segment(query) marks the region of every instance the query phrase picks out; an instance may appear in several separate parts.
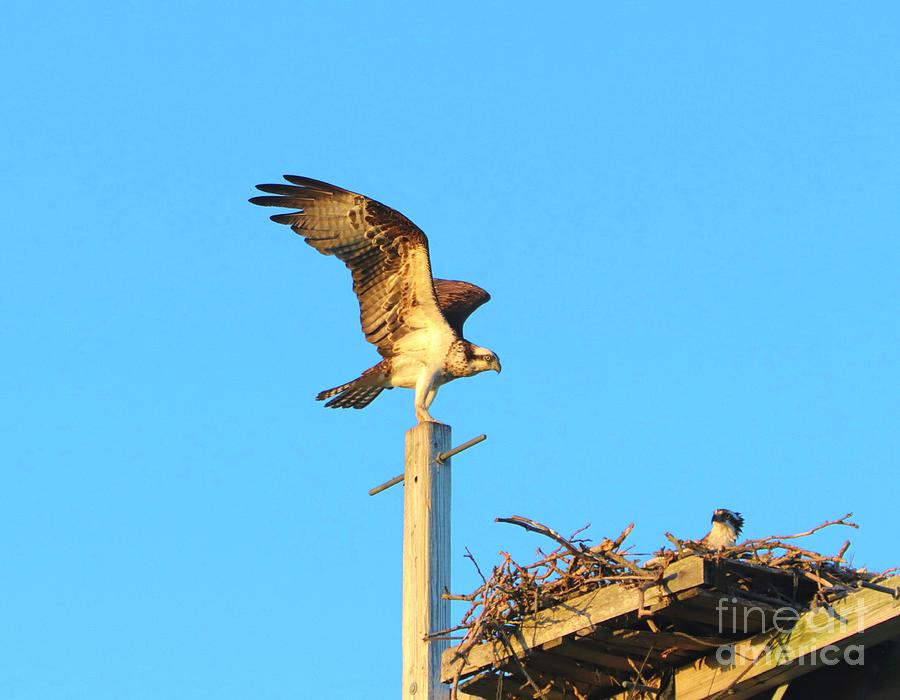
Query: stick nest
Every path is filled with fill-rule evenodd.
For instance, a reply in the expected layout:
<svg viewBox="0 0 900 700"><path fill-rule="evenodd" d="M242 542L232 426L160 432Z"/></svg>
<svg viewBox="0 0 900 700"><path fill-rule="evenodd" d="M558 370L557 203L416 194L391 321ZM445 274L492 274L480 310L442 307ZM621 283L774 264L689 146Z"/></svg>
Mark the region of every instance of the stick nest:
<svg viewBox="0 0 900 700"><path fill-rule="evenodd" d="M805 537L825 528L834 526L859 527L848 519L853 515L849 513L841 518L828 521L806 532L748 540L729 548L713 551L698 541L682 540L665 533L674 548L657 551L654 558L643 564L628 552L625 543L634 526L630 524L614 539L605 538L598 544L590 546L589 541L579 536L587 526L567 538L546 526L524 517L497 518L498 522L511 523L545 536L557 543L556 548L547 554L538 548L539 560L527 565L518 564L507 552L499 552L503 560L485 577L468 548L466 556L473 562L483 582L473 593L463 596L446 594L445 598L469 601L471 605L458 626L435 634L439 636L458 630L467 630L456 652L462 657L474 646L486 641L507 639L509 629L527 616L598 588L618 584L645 590L662 581L664 568L676 560L689 556L701 556L712 559L733 559L777 569L816 582L816 594L808 601L785 600L785 603L805 607L828 603L860 585L874 587L894 569L878 574L854 568L844 558L850 543L846 542L835 555L826 556L788 542Z"/></svg>

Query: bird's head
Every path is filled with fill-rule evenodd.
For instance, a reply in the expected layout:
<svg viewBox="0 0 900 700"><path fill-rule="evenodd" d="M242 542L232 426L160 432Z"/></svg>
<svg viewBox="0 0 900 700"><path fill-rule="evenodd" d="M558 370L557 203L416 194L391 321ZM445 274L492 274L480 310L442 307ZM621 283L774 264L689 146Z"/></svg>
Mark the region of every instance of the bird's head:
<svg viewBox="0 0 900 700"><path fill-rule="evenodd" d="M744 519L740 513L721 508L714 511L712 518L712 523L722 523L729 526L735 530L735 536L740 535L744 524Z"/></svg>
<svg viewBox="0 0 900 700"><path fill-rule="evenodd" d="M481 372L489 370L493 370L500 374L502 368L498 356L491 350L479 346L471 345L469 357L469 362L470 366L474 372Z"/></svg>

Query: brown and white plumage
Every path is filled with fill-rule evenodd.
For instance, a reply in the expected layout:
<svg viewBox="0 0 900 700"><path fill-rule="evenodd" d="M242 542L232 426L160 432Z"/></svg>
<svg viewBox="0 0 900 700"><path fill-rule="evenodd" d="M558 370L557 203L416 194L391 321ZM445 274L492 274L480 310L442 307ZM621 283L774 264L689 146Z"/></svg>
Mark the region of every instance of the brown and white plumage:
<svg viewBox="0 0 900 700"><path fill-rule="evenodd" d="M715 550L721 550L735 545L742 531L745 522L741 514L724 508L714 510L711 521L712 525L710 531L702 538L696 542L704 547ZM643 564L645 568L663 567L672 561L674 553L669 556L662 555L654 556Z"/></svg>
<svg viewBox="0 0 900 700"><path fill-rule="evenodd" d="M340 258L351 271L354 291L359 301L361 327L368 341L374 344L384 359L353 381L320 393L317 400L331 399L326 406L364 408L383 390L398 386L416 388L416 414L419 421L432 420L427 410L441 384L488 369L501 370L496 354L467 342L462 337L463 323L474 310L490 298L486 291L466 282L432 279L427 237L414 223L398 212L370 198L318 180L286 174L287 184L263 184L256 187L269 195L251 198L253 204L288 208L296 211L271 216L273 221L289 225L319 252Z"/></svg>
<svg viewBox="0 0 900 700"><path fill-rule="evenodd" d="M490 300L490 296L486 291L475 285L467 282L453 280L433 279L438 303L447 322L459 337L463 337L463 326L466 319L480 306Z"/></svg>
<svg viewBox="0 0 900 700"><path fill-rule="evenodd" d="M721 549L734 546L743 529L744 519L741 514L724 508L720 508L714 511L711 519L712 525L708 534L701 539L701 543L713 549Z"/></svg>

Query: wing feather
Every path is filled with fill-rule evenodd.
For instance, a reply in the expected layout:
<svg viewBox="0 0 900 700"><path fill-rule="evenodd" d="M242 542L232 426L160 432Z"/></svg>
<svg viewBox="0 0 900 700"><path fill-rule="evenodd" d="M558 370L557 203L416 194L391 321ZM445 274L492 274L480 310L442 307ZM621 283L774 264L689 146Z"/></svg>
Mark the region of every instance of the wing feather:
<svg viewBox="0 0 900 700"><path fill-rule="evenodd" d="M365 196L310 178L286 175L285 180L291 184L263 184L256 187L270 196L257 196L250 200L253 204L290 208L298 211L273 215L272 221L288 225L323 255L333 255L342 260L352 273L353 287L359 302L361 327L368 341L374 344L384 358L392 357L398 350L398 343L410 334L425 329L454 333L454 328L441 311L432 279L427 238L421 230L401 213Z"/></svg>
<svg viewBox="0 0 900 700"><path fill-rule="evenodd" d="M439 279L435 278L434 285L438 303L448 323L459 337L463 337L463 326L468 317L479 307L491 299L490 294L483 289L473 284L463 281Z"/></svg>

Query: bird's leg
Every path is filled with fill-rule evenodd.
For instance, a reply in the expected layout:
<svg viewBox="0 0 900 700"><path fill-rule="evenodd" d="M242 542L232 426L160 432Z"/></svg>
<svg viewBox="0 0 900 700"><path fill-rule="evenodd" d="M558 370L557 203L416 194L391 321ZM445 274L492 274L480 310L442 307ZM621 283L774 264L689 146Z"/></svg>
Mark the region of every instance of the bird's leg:
<svg viewBox="0 0 900 700"><path fill-rule="evenodd" d="M439 386L433 382L431 386L426 395L424 403L426 409L430 408L438 392Z"/></svg>
<svg viewBox="0 0 900 700"><path fill-rule="evenodd" d="M437 389L434 385L435 375L429 368L425 367L422 371L418 378L415 389L415 397L414 401L415 407L416 417L419 422L435 422L428 412L428 408L436 395Z"/></svg>

